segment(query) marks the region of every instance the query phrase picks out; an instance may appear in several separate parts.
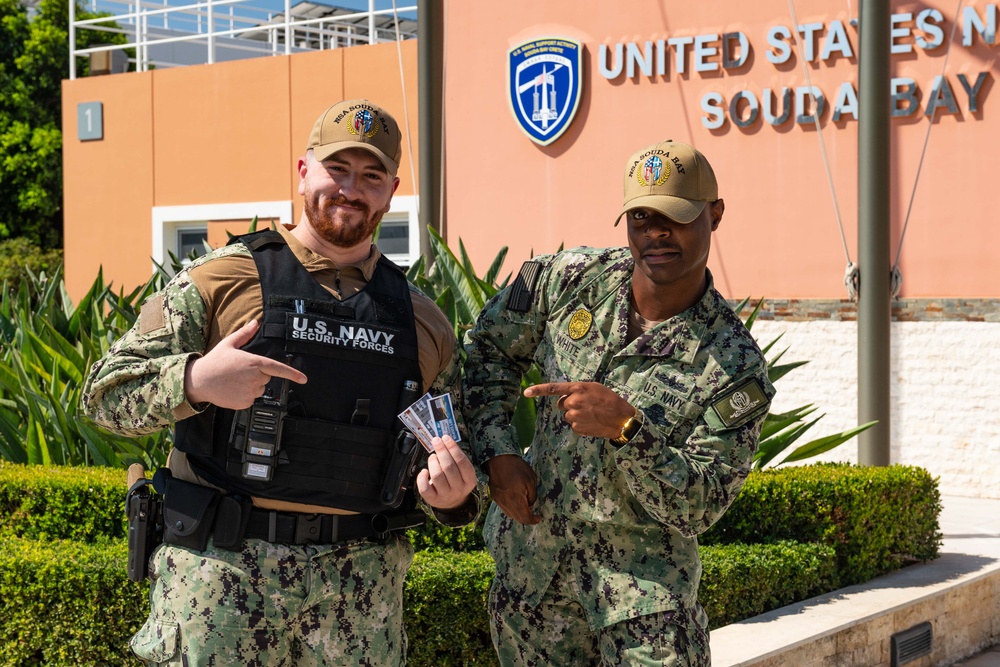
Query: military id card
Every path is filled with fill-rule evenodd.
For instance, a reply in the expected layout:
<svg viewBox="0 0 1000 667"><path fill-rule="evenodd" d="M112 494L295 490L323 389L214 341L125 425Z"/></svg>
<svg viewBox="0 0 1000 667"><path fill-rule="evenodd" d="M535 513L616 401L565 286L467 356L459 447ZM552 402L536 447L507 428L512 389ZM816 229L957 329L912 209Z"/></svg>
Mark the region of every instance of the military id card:
<svg viewBox="0 0 1000 667"><path fill-rule="evenodd" d="M435 397L427 393L403 411L398 417L424 447L429 452L434 452L434 447L431 441L433 437L442 437L447 435L457 442L461 439L454 413L450 393Z"/></svg>

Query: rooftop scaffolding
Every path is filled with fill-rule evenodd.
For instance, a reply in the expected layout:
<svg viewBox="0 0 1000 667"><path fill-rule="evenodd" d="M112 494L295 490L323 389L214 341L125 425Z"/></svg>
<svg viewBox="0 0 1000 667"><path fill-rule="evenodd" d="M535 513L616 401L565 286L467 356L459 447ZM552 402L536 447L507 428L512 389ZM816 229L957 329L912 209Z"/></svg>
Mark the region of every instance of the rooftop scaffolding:
<svg viewBox="0 0 1000 667"><path fill-rule="evenodd" d="M397 40L397 20L400 40L417 37L416 4L376 10L376 0L368 0L368 10L360 11L314 2L285 0L283 11L275 12L260 8L261 0L210 0L181 5L169 4L169 0L90 0L89 12L103 14L98 18L77 19L74 3L70 1L70 52L69 79L76 79L77 57L103 60L102 74L127 71L131 62L136 71L200 64L393 41ZM106 44L77 48L77 32L87 30L123 35L128 39L125 44ZM134 56L126 56L126 49L130 49Z"/></svg>

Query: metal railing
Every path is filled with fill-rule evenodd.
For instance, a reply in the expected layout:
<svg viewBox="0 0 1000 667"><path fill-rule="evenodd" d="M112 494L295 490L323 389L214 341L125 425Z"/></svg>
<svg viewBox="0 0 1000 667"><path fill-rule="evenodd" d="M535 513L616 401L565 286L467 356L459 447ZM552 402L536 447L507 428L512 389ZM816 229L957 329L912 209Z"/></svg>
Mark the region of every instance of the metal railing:
<svg viewBox="0 0 1000 667"><path fill-rule="evenodd" d="M136 71L308 51L337 48L397 40L397 27L401 39L416 38L416 5L376 10L374 0L368 0L368 11L357 11L311 2L298 2L293 6L291 0L285 0L283 11L277 13L252 6L253 0L208 0L182 5L170 5L168 0L91 0L89 10L102 15L97 18L78 19L74 1L69 2L69 79L76 79L78 58L117 55L121 64L133 63ZM77 49L77 33L84 30L125 36L125 43L93 45ZM124 55L127 48L135 54L126 59Z"/></svg>

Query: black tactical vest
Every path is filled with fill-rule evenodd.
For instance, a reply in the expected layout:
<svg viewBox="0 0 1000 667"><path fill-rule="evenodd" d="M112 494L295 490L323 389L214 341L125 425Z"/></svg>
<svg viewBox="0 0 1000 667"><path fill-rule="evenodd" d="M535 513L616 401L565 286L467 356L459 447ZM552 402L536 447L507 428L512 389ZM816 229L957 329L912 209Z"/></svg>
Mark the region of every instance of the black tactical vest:
<svg viewBox="0 0 1000 667"><path fill-rule="evenodd" d="M332 507L366 513L383 513L400 505L388 504L384 485L389 466L399 461L392 456L403 433L396 415L418 397L421 384L415 323L408 283L401 269L382 256L371 280L362 291L340 302L309 275L278 232L265 231L239 237L231 241L244 243L251 251L259 272L264 314L258 334L242 349L276 359L302 370L308 377L307 384L286 383L287 413L282 420L270 480L250 473L261 458L248 453L247 434L249 410L236 412L214 407L176 424L174 447L187 453L196 474L233 493ZM264 396L272 406L283 394L282 380L272 379ZM411 490L400 509L414 506ZM406 381L418 389L403 392ZM268 428L270 416L260 428Z"/></svg>

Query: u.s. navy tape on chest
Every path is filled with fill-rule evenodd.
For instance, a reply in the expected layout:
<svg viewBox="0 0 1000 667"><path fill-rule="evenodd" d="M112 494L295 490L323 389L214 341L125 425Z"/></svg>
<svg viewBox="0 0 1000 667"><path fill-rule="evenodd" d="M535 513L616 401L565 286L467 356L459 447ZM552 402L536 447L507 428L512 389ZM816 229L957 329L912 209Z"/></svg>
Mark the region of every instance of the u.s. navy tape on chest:
<svg viewBox="0 0 1000 667"><path fill-rule="evenodd" d="M343 348L364 350L389 355L396 354L393 342L397 332L368 324L347 323L325 318L301 314L288 314L286 338Z"/></svg>
<svg viewBox="0 0 1000 667"><path fill-rule="evenodd" d="M718 397L709 406L725 427L730 428L738 425L749 418L758 414L768 406L769 402L760 379L753 377Z"/></svg>
<svg viewBox="0 0 1000 667"><path fill-rule="evenodd" d="M535 292L540 275L542 266L539 261L529 260L524 263L509 291L506 304L508 309L515 312L524 313L529 310L534 300Z"/></svg>

